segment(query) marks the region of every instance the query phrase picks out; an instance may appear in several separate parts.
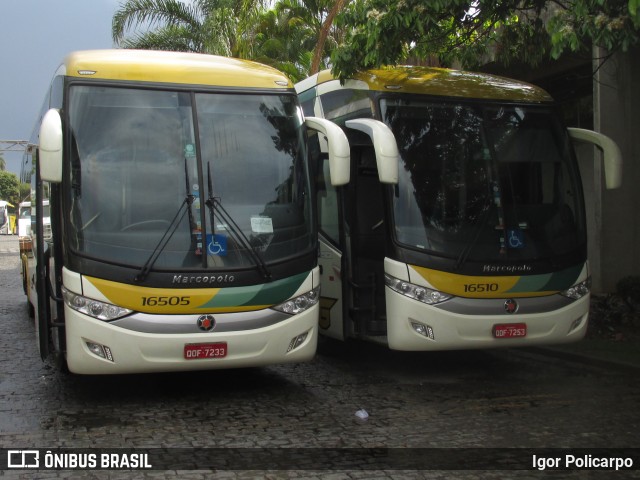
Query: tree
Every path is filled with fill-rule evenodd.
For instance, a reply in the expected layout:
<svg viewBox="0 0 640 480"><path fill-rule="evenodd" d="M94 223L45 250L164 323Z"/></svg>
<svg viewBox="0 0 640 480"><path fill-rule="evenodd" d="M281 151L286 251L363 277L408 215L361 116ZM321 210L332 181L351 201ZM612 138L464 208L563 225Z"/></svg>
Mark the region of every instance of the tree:
<svg viewBox="0 0 640 480"><path fill-rule="evenodd" d="M515 59L534 65L549 57L557 58L565 51L589 51L592 44L606 47L609 51L624 50L640 43L640 0L471 0L355 0L338 19L339 24L349 28L343 43L332 54L334 72L343 78L351 75L357 70L395 64L410 57L422 59L435 55L443 65L450 65L455 59L465 67L472 68L487 60L489 56L505 65Z"/></svg>
<svg viewBox="0 0 640 480"><path fill-rule="evenodd" d="M252 23L251 19L256 17L261 10L262 2L255 2L248 0L195 0L190 3L184 3L178 0L126 0L116 12L112 21L112 36L115 42L125 48L166 50L205 53L229 56L238 56L239 52L250 50L251 39L245 34ZM125 32L136 26L148 28L125 39Z"/></svg>
<svg viewBox="0 0 640 480"><path fill-rule="evenodd" d="M333 20L350 0L277 0L269 10L265 6L273 2L244 0L195 0L189 3L178 0L126 0L115 14L112 23L112 35L115 42L125 48L183 51L231 56L259 61L282 70L295 82L322 67L326 67L332 50L339 42L342 32L334 26ZM147 29L128 37L124 35L136 27L142 27Z"/></svg>
<svg viewBox="0 0 640 480"><path fill-rule="evenodd" d="M314 74L318 72L322 60L322 56L328 36L337 14L341 12L349 0L335 0L334 4L322 24L318 37L317 45L313 53L312 63L309 74Z"/></svg>
<svg viewBox="0 0 640 480"><path fill-rule="evenodd" d="M347 0L279 0L271 9L263 13L256 30L254 55L252 59L275 67L287 74L295 82L327 66L332 49L336 47L343 33L333 25L333 19Z"/></svg>
<svg viewBox="0 0 640 480"><path fill-rule="evenodd" d="M4 171L6 168L6 162L2 153L0 153L0 171Z"/></svg>
<svg viewBox="0 0 640 480"><path fill-rule="evenodd" d="M20 200L20 192L19 188L20 184L17 176L13 173L8 172L4 171L0 171L0 199L5 200L17 206Z"/></svg>

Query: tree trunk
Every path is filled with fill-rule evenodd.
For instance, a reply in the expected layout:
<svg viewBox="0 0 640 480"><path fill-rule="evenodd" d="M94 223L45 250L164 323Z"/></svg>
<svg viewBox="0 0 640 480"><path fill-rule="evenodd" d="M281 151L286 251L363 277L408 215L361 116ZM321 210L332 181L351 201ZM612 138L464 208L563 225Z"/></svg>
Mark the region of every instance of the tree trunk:
<svg viewBox="0 0 640 480"><path fill-rule="evenodd" d="M325 43L329 33L329 31L337 14L341 11L349 0L337 0L330 11L321 28L316 48L314 49L312 63L309 74L312 75L318 72Z"/></svg>

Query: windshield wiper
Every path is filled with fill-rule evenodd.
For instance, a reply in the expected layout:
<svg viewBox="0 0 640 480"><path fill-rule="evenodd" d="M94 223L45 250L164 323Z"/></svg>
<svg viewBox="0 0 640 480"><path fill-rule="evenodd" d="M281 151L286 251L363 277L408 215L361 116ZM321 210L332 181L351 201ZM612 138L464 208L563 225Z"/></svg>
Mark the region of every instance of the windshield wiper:
<svg viewBox="0 0 640 480"><path fill-rule="evenodd" d="M215 235L214 213L217 211L230 233L234 236L235 240L240 244L252 259L254 264L266 280L271 280L271 274L267 267L265 262L259 253L235 221L222 205L219 198L213 196L212 181L209 161L207 163L208 185L208 198L205 203L209 209L212 234Z"/></svg>
<svg viewBox="0 0 640 480"><path fill-rule="evenodd" d="M191 206L195 200L195 196L189 193L189 179L186 158L185 159L185 177L187 192L186 196L175 215L162 236L151 254L136 276L134 277L134 281L139 282L144 281L151 270L157 259L173 236L179 225L187 212L189 215L189 229L191 232L192 218ZM192 238L192 247L193 245L193 235Z"/></svg>
<svg viewBox="0 0 640 480"><path fill-rule="evenodd" d="M463 249L458 257L454 266L454 270L458 270L461 265L465 263L469 255L477 243L491 211L493 210L494 204L490 197L489 200L485 205L484 210L481 215L478 216L472 226L474 229L474 234L470 241L465 244Z"/></svg>

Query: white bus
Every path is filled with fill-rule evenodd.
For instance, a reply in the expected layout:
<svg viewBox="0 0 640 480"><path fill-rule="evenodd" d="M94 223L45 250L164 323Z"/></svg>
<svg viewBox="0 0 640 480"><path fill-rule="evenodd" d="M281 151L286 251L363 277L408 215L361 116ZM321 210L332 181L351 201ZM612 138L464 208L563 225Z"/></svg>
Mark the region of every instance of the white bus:
<svg viewBox="0 0 640 480"><path fill-rule="evenodd" d="M14 206L12 204L4 200L0 200L0 234L13 234L12 229L9 208Z"/></svg>
<svg viewBox="0 0 640 480"><path fill-rule="evenodd" d="M317 263L317 237L307 161L307 127L318 129L329 140L332 162L348 167L349 149L344 132L327 120L309 118L305 123L293 85L280 72L256 63L207 55L125 50L78 51L68 55L54 76L28 149L23 175L35 166L32 182L33 251L24 257L28 300L35 312L39 350L43 359L52 354L73 373L102 374L230 368L309 360L316 353L319 279ZM45 197L51 204L51 235L47 240L43 218ZM335 184L347 181L336 174Z"/></svg>
<svg viewBox="0 0 640 480"><path fill-rule="evenodd" d="M31 201L24 201L19 204L17 227L18 235L20 237L26 237L30 236L31 222ZM47 217L50 215L46 215Z"/></svg>
<svg viewBox="0 0 640 480"><path fill-rule="evenodd" d="M594 143L604 149L607 186L616 188L621 180L621 160L619 148L607 137L585 130L564 128L550 95L534 86L494 76L442 69L403 67L363 72L342 84L326 70L295 85L305 114L332 120L346 131L351 145L351 176L349 184L336 189L327 181L330 165L318 154L313 165L320 186L317 193L321 252L321 333L337 339L357 338L383 343L396 350L445 350L560 343L578 340L586 334L591 279L587 260L586 223L582 187L571 138Z"/></svg>

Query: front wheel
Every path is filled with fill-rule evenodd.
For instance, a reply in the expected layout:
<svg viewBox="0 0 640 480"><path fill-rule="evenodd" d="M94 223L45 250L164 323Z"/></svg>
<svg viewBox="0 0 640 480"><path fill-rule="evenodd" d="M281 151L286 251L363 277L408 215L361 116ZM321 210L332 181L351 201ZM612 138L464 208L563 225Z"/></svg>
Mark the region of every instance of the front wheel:
<svg viewBox="0 0 640 480"><path fill-rule="evenodd" d="M56 369L57 370L63 373L70 373L66 359L66 337L65 328L59 327L52 332L51 338L53 345L53 362Z"/></svg>

